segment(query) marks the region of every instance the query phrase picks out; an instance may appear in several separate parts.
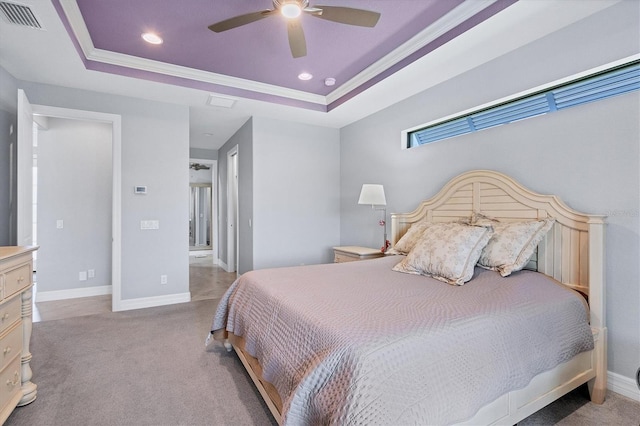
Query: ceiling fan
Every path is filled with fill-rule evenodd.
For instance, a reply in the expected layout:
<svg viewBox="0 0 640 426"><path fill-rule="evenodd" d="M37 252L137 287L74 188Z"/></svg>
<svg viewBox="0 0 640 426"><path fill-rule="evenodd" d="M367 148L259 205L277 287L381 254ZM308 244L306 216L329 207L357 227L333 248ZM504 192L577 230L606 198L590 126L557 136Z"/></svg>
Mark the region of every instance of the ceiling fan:
<svg viewBox="0 0 640 426"><path fill-rule="evenodd" d="M223 32L241 26L275 15L280 14L287 18L287 27L289 43L292 55L296 58L305 56L307 52L304 32L300 22L297 18L303 13L322 19L339 23L365 27L375 27L380 17L380 13L366 10L346 7L328 6L309 6L309 0L272 0L273 9L254 12L237 16L212 24L208 28L217 33Z"/></svg>
<svg viewBox="0 0 640 426"><path fill-rule="evenodd" d="M203 170L208 170L211 168L208 166L203 164L195 163L191 163L190 166L191 169L195 169L196 171Z"/></svg>

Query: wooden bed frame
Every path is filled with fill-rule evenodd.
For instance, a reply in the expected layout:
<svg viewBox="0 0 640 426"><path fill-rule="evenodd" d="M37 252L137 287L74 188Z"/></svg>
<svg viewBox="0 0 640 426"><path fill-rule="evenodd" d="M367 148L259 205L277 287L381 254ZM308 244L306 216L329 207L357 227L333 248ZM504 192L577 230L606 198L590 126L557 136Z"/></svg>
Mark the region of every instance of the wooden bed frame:
<svg viewBox="0 0 640 426"><path fill-rule="evenodd" d="M484 407L473 417L462 424L515 424L582 384L588 383L592 402L600 404L604 401L607 384L607 331L605 322L604 237L604 216L582 214L568 207L555 196L537 194L525 188L506 175L489 170L476 170L459 175L446 184L434 197L419 204L417 209L409 213L391 215L392 231L390 244L394 245L413 223L425 219L435 222L453 221L470 217L474 211L504 221L522 221L553 217L556 221L553 227L542 241L527 268L536 270L550 276L587 296L590 310L590 323L594 337L595 349L579 354L569 361L534 377L527 387L507 393ZM238 355L278 423L282 423L280 398L275 394L273 386L261 380L260 367L257 360L242 350L241 345L226 343L228 351L233 347Z"/></svg>

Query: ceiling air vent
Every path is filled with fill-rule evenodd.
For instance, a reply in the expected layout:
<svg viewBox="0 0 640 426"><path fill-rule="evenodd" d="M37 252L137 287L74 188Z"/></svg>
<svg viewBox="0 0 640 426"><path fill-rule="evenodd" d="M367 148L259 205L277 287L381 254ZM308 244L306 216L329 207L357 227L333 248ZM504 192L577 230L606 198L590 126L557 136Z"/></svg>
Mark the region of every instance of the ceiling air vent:
<svg viewBox="0 0 640 426"><path fill-rule="evenodd" d="M24 5L4 1L0 1L0 11L7 22L18 25L30 27L31 28L42 29L41 25L30 8Z"/></svg>

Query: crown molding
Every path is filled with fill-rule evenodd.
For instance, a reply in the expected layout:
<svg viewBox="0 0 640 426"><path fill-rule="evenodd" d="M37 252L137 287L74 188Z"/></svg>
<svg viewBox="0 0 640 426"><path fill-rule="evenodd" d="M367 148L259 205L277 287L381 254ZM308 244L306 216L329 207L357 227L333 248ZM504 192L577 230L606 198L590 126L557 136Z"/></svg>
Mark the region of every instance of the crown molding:
<svg viewBox="0 0 640 426"><path fill-rule="evenodd" d="M166 63L103 50L95 48L85 56L88 60L149 72L191 80L245 90L307 102L326 105L326 97L269 84L233 77Z"/></svg>

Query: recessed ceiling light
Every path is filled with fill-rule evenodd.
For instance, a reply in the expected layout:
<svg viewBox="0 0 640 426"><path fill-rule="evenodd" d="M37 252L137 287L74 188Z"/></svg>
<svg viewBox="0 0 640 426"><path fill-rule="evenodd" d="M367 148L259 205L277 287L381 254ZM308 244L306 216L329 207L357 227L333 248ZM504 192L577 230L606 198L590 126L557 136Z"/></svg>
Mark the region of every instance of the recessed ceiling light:
<svg viewBox="0 0 640 426"><path fill-rule="evenodd" d="M298 75L298 77L299 79L304 81L309 80L313 78L313 75L307 72L303 72Z"/></svg>
<svg viewBox="0 0 640 426"><path fill-rule="evenodd" d="M147 43L158 45L163 43L163 39L157 35L153 33L144 33L143 32L142 37Z"/></svg>
<svg viewBox="0 0 640 426"><path fill-rule="evenodd" d="M297 18L301 13L301 9L298 3L287 3L283 5L282 5L280 9L282 15L286 17L287 18Z"/></svg>
<svg viewBox="0 0 640 426"><path fill-rule="evenodd" d="M327 86L334 86L336 82L336 79L330 77L325 79L324 84Z"/></svg>

